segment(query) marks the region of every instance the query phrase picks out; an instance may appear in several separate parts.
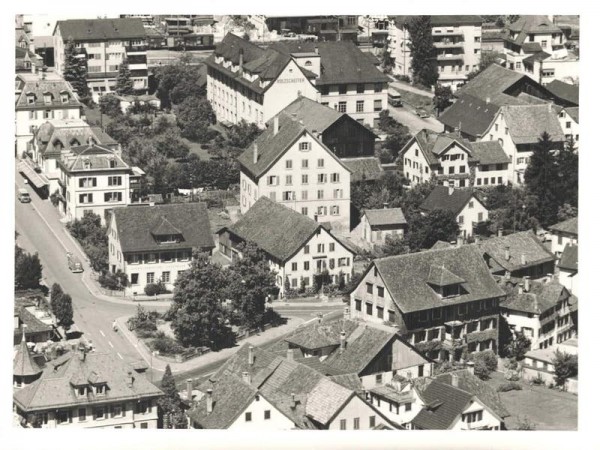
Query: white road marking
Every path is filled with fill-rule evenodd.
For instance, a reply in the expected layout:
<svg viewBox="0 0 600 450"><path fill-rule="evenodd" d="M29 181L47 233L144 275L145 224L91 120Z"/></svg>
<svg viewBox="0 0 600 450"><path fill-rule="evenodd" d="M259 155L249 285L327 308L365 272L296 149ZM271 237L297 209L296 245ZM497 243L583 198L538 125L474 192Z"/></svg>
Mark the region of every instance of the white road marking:
<svg viewBox="0 0 600 450"><path fill-rule="evenodd" d="M111 341L108 341L108 344L112 347L110 348L114 348L114 346Z"/></svg>
<svg viewBox="0 0 600 450"><path fill-rule="evenodd" d="M121 354L117 352L117 354L121 360L122 359L124 358L120 355Z"/></svg>
<svg viewBox="0 0 600 450"><path fill-rule="evenodd" d="M102 330L99 330L100 334L104 337L106 337Z"/></svg>

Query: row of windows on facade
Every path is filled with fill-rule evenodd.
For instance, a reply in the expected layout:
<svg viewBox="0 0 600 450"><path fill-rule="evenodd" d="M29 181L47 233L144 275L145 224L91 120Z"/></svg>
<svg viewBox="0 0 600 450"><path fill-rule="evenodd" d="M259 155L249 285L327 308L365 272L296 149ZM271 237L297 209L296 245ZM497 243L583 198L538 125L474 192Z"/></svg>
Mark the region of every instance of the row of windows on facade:
<svg viewBox="0 0 600 450"><path fill-rule="evenodd" d="M301 284L304 279L304 286L310 286L311 282L311 277L301 277L297 278L293 277L294 278L290 278L290 284L293 289L298 288ZM349 281L350 274L344 273L342 269L340 274L330 274L332 284L335 285L339 284L340 280L340 276L343 277L344 281ZM280 285L282 284L282 280L280 276L278 276L278 284ZM322 270L317 270L318 274Z"/></svg>
<svg viewBox="0 0 600 450"><path fill-rule="evenodd" d="M216 108L218 117L222 118L223 116L230 121L234 121L234 118L238 112L232 111L216 102ZM259 124L263 124L263 112L258 110L256 107L255 112L255 119ZM252 115L251 108L249 108L248 115L247 117L251 117L249 118L252 119Z"/></svg>
<svg viewBox="0 0 600 450"><path fill-rule="evenodd" d="M163 262L185 261L189 261L191 257L191 251L174 251L172 252L168 252L135 254L128 254L126 258L128 264L143 264Z"/></svg>
<svg viewBox="0 0 600 450"><path fill-rule="evenodd" d="M384 401L388 402L389 408L389 412L395 413L396 415L400 415L400 408L402 407L405 412L410 412L412 409L412 404L410 401L406 403L401 404L390 400L385 399ZM370 403L376 405L377 407L381 407L381 399L379 396L371 394L370 397ZM377 383L377 380L381 380L381 378L378 378L376 381L377 384L381 384L381 381ZM381 377L380 374L378 377Z"/></svg>
<svg viewBox="0 0 600 450"><path fill-rule="evenodd" d="M319 87L321 95L343 95L348 94L349 90L347 84L342 84L338 85L324 85ZM349 91L354 94L361 94L365 92L365 84L357 84L355 85L349 85L354 87L354 91ZM384 85L383 83L375 83L372 88L375 93L379 93L383 91ZM369 84L369 89L371 86Z"/></svg>
<svg viewBox="0 0 600 450"><path fill-rule="evenodd" d="M341 179L340 173L333 173L329 174L321 173L317 174L316 181L319 184L323 184L328 182L328 178L331 183L339 183ZM276 175L267 176L267 186L277 186L280 182L280 176ZM305 185L309 185L309 174L301 174L301 184ZM293 175L285 175L285 185L293 185ZM288 160L286 163L286 169L292 169L292 161ZM324 160L320 159L318 163L318 167L324 167ZM245 180L243 180L242 190L245 188ZM303 162L303 169L308 169L308 163L305 167ZM302 160L307 161L309 160Z"/></svg>
<svg viewBox="0 0 600 450"><path fill-rule="evenodd" d="M453 328L453 337L457 339L465 335L470 333L496 329L496 319L492 318L488 318L490 319L474 320L467 323L464 326L457 326ZM415 343L440 339L441 333L445 331L445 327L438 327L428 330L423 330L413 333L410 339Z"/></svg>
<svg viewBox="0 0 600 450"><path fill-rule="evenodd" d="M44 93L43 96L44 104L49 105L54 101L54 95L50 93ZM37 97L34 93L26 93L27 105L34 105ZM60 103L64 104L69 102L70 97L68 93L60 93ZM30 113L30 118L32 118L31 115Z"/></svg>
<svg viewBox="0 0 600 450"><path fill-rule="evenodd" d="M356 102L354 111L348 111L348 102L344 101L341 101L337 103L334 103L334 109L341 113L352 112L358 113L363 112L370 112L365 110L365 101L361 100ZM373 111L377 112L382 111L383 107L383 101L380 99L373 101ZM329 107L330 102L321 102L322 105Z"/></svg>
<svg viewBox="0 0 600 450"><path fill-rule="evenodd" d="M99 48L105 45L112 47L115 46L127 46L125 47L143 46L147 45L145 40L140 40L120 41L112 40L105 42L92 42L80 44L87 48Z"/></svg>
<svg viewBox="0 0 600 450"><path fill-rule="evenodd" d="M217 91L220 95L224 97L226 93L225 87L235 91L251 101L261 105L263 104L263 95L257 93L240 83L237 79L233 79L218 72L210 70L209 75L218 82L213 81L210 85L213 91ZM224 86L220 87L217 82Z"/></svg>
<svg viewBox="0 0 600 450"><path fill-rule="evenodd" d="M146 284L152 284L159 281L163 283L171 283L171 271L162 271L160 278L156 277L154 272L146 272ZM139 285L139 273L130 273L130 281L131 285ZM177 277L181 276L185 270L178 270L177 273Z"/></svg>
<svg viewBox="0 0 600 450"><path fill-rule="evenodd" d="M110 418L121 418L126 416L127 408L127 404L124 403L120 405L100 406L90 408L92 411L91 415L93 420L102 420ZM59 424L69 423L73 423L73 410L59 410L55 415L56 422ZM150 412L152 407L147 401L142 401L135 404L135 414L146 414ZM78 421L83 422L87 421L88 415L88 408L84 407L77 408L77 412ZM38 420L43 424L48 424L48 413L38 414ZM147 424L142 423L140 428L147 428Z"/></svg>
<svg viewBox="0 0 600 450"><path fill-rule="evenodd" d="M107 53L104 55L101 53L88 53L87 58L89 60L97 60L108 59L106 60L115 59L123 59L126 55L123 53ZM104 59L103 56L107 56Z"/></svg>
<svg viewBox="0 0 600 450"><path fill-rule="evenodd" d="M100 95L109 94L115 91L111 88L114 86L91 86L92 91ZM147 87L147 78L131 78L134 84L134 89L141 89Z"/></svg>
<svg viewBox="0 0 600 450"><path fill-rule="evenodd" d="M464 72L469 73L471 70L471 65L461 65L463 64L455 65L448 65L438 64L438 73L445 73L447 72L452 73L457 73ZM472 66L472 71L476 71L479 65L475 64ZM479 54L479 49L474 49L474 54ZM446 70L447 67L450 70ZM445 55L440 55L443 56Z"/></svg>
<svg viewBox="0 0 600 450"><path fill-rule="evenodd" d="M347 419L340 419L339 426L340 430L347 430ZM354 418L353 421L353 429L357 430L360 429L360 418ZM376 416L370 416L369 419L369 427L372 428L376 426Z"/></svg>
<svg viewBox="0 0 600 450"><path fill-rule="evenodd" d="M80 178L78 183L80 188L97 187L97 177L83 177L85 178ZM122 186L122 176L110 176L107 178L108 186ZM79 144L75 144L71 143L71 145L81 145Z"/></svg>
<svg viewBox="0 0 600 450"><path fill-rule="evenodd" d="M341 268L345 267L349 267L350 263L350 257L344 257L342 258L338 258L337 263L337 267ZM331 257L328 261L328 268L331 270L336 268L336 259ZM310 271L310 261L303 261L303 271ZM317 260L317 269L322 268L320 269L325 269L324 265L326 260ZM291 271L294 272L298 271L298 264L299 263L295 262L291 264ZM318 266L320 262L321 267Z"/></svg>
<svg viewBox="0 0 600 450"><path fill-rule="evenodd" d="M105 192L104 195L104 202L121 202L123 199L123 192ZM94 203L94 194L90 193L83 194L79 194L79 204L90 204Z"/></svg>

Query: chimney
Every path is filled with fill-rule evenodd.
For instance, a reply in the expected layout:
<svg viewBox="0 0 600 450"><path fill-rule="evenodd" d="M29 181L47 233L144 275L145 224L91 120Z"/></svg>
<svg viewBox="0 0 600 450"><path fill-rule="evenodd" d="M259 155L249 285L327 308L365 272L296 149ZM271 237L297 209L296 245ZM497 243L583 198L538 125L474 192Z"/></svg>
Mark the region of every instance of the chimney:
<svg viewBox="0 0 600 450"><path fill-rule="evenodd" d="M257 164L258 160L258 149L257 144L255 141L253 144L253 163L256 164Z"/></svg>
<svg viewBox="0 0 600 450"><path fill-rule="evenodd" d="M524 254L521 254L521 265L525 265L526 263L526 259Z"/></svg>
<svg viewBox="0 0 600 450"><path fill-rule="evenodd" d="M503 235L503 228L498 228L497 234L498 232L498 237L502 237Z"/></svg>
<svg viewBox="0 0 600 450"><path fill-rule="evenodd" d="M128 371L128 380L127 378L128 385L129 387L133 387L135 377L134 379L134 377L132 371Z"/></svg>
<svg viewBox="0 0 600 450"><path fill-rule="evenodd" d="M511 247L507 246L505 248L505 260L508 261L510 260L510 248Z"/></svg>
<svg viewBox="0 0 600 450"><path fill-rule="evenodd" d="M249 346L248 353L248 363L251 367L253 365L254 361L254 351L253 353L254 348L253 346Z"/></svg>
<svg viewBox="0 0 600 450"><path fill-rule="evenodd" d="M453 184L449 184L448 189L448 195L451 196L453 194L454 190L454 186Z"/></svg>
<svg viewBox="0 0 600 450"><path fill-rule="evenodd" d="M297 113L292 113L291 115L293 120L296 121L297 119Z"/></svg>
<svg viewBox="0 0 600 450"><path fill-rule="evenodd" d="M342 331L340 334L340 353L343 352L346 346L346 335L345 331Z"/></svg>
<svg viewBox="0 0 600 450"><path fill-rule="evenodd" d="M492 99L488 96L487 98L486 96L486 104L489 104L491 100Z"/></svg>
<svg viewBox="0 0 600 450"><path fill-rule="evenodd" d="M344 319L350 320L350 309L347 305L344 309Z"/></svg>
<svg viewBox="0 0 600 450"><path fill-rule="evenodd" d="M551 273L548 273L547 276L547 282L553 281L552 280L554 277L555 276Z"/></svg>
<svg viewBox="0 0 600 450"><path fill-rule="evenodd" d="M530 276L524 276L524 292L529 292L530 290Z"/></svg>
<svg viewBox="0 0 600 450"><path fill-rule="evenodd" d="M239 52L239 61L240 71L242 70L243 62L243 49L240 49Z"/></svg>
<svg viewBox="0 0 600 450"><path fill-rule="evenodd" d="M287 360L289 361L293 361L294 359L294 354L293 349L287 349Z"/></svg>
<svg viewBox="0 0 600 450"><path fill-rule="evenodd" d="M450 242L451 246L455 247L457 246L457 242L456 241L452 241Z"/></svg>
<svg viewBox="0 0 600 450"><path fill-rule="evenodd" d="M248 372L242 372L242 379L245 383L250 384L251 380L250 376Z"/></svg>
<svg viewBox="0 0 600 450"><path fill-rule="evenodd" d="M276 136L279 130L279 117L277 116L274 117L273 128L273 135Z"/></svg>
<svg viewBox="0 0 600 450"><path fill-rule="evenodd" d="M451 382L453 387L458 388L458 376L456 373L452 372L451 375Z"/></svg>
<svg viewBox="0 0 600 450"><path fill-rule="evenodd" d="M505 271L505 279L508 280L511 278L511 272L509 271Z"/></svg>
<svg viewBox="0 0 600 450"><path fill-rule="evenodd" d="M206 399L207 405L206 405L208 414L209 413L212 413L213 409L213 401L212 394L213 390L209 388L206 392Z"/></svg>
<svg viewBox="0 0 600 450"><path fill-rule="evenodd" d="M383 205L383 209L388 209L389 204L388 202L384 202Z"/></svg>
<svg viewBox="0 0 600 450"><path fill-rule="evenodd" d="M523 283L519 283L518 288L518 292L519 294L523 294Z"/></svg>
<svg viewBox="0 0 600 450"><path fill-rule="evenodd" d="M470 374L474 375L474 363L473 361L469 361L465 364L467 365L467 370Z"/></svg>
<svg viewBox="0 0 600 450"><path fill-rule="evenodd" d="M318 214L314 214L314 221L317 222L318 222Z"/></svg>
<svg viewBox="0 0 600 450"><path fill-rule="evenodd" d="M189 377L186 381L187 399L190 403L192 400L192 379L190 378Z"/></svg>
<svg viewBox="0 0 600 450"><path fill-rule="evenodd" d="M291 393L291 408L294 409L295 409L296 405L295 393Z"/></svg>

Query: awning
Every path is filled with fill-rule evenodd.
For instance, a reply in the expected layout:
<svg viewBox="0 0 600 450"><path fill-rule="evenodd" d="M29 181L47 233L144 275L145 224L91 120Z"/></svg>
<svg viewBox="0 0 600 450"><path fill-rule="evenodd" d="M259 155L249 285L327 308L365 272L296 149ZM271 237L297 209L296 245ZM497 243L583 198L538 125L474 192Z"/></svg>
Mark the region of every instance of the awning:
<svg viewBox="0 0 600 450"><path fill-rule="evenodd" d="M25 162L21 162L18 166L19 172L23 174L38 190L44 187L49 186L49 182L46 177L42 175L37 173L34 169Z"/></svg>

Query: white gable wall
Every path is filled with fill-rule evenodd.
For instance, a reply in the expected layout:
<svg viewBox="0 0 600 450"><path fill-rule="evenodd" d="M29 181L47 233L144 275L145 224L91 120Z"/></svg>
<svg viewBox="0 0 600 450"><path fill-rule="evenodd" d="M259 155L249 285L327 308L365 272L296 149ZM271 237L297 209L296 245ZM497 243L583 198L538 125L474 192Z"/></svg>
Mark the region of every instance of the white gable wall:
<svg viewBox="0 0 600 450"><path fill-rule="evenodd" d="M277 409L261 395L257 393L257 396L250 404L237 418L229 427L229 429L242 430L267 430L271 431L290 430L295 428L295 423ZM250 413L250 421L246 420L246 413ZM270 414L268 419L264 417L267 410Z"/></svg>
<svg viewBox="0 0 600 450"><path fill-rule="evenodd" d="M479 200L477 200L473 195L469 201L457 216L457 221L459 224L460 230L463 234L464 237L469 237L473 235L473 222L478 222L488 220L488 211ZM462 224L461 221L461 216L462 218Z"/></svg>

